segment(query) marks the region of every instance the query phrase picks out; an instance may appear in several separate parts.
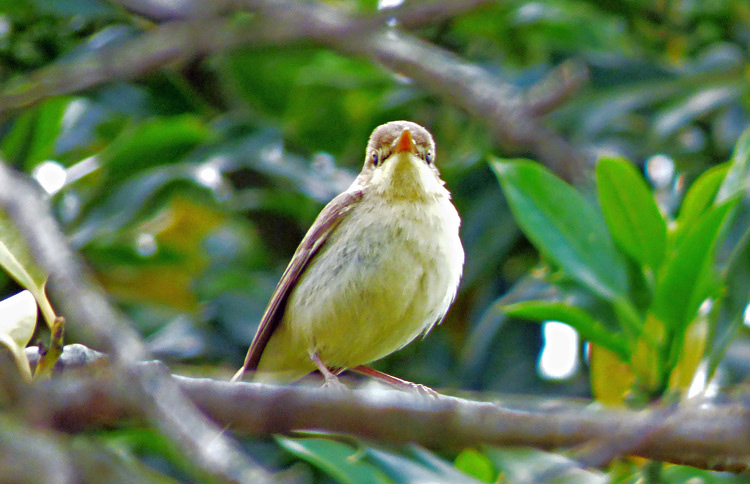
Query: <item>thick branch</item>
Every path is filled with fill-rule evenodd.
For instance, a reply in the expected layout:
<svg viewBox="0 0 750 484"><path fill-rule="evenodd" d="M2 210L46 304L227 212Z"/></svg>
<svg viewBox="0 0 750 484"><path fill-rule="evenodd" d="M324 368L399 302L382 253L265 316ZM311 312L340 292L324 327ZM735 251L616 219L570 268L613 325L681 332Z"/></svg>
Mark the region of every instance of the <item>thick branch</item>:
<svg viewBox="0 0 750 484"><path fill-rule="evenodd" d="M621 409L602 409L576 403L559 404L523 410L507 408L496 404L443 396L435 398L392 390L354 390L350 392L337 392L319 388L224 382L175 376L173 380L191 400L215 421L240 433L265 435L303 430L329 431L389 442L414 442L433 448L461 448L480 444L533 446L543 448L588 447L584 461L590 461L598 443L617 441L617 452L608 444L602 452L609 458L628 455L716 470L750 471L750 411L738 404L708 408L692 407L634 412ZM70 380L61 379L33 389L29 411L50 415L50 422L58 429L74 431L94 426L115 424L126 415L134 415L121 395L128 390L113 384L106 372L95 378Z"/></svg>

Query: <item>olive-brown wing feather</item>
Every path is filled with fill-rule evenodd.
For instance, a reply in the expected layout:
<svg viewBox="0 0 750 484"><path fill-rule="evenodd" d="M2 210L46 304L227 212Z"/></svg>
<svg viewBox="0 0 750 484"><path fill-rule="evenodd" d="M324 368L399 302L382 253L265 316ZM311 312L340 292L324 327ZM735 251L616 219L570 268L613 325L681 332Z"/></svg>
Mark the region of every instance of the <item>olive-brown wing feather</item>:
<svg viewBox="0 0 750 484"><path fill-rule="evenodd" d="M301 242L288 266L282 276L273 294L249 349L242 367L233 377L231 381L238 381L246 371L252 371L256 370L265 347L282 319L290 293L296 285L305 269L315 255L325 243L332 232L362 197L362 191L350 189L334 198L321 212Z"/></svg>

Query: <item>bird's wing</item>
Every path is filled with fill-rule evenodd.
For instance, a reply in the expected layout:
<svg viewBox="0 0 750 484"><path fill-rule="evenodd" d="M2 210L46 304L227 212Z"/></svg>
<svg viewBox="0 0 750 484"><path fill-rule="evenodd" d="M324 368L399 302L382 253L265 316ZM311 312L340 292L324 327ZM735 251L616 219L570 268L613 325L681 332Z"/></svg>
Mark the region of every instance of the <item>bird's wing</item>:
<svg viewBox="0 0 750 484"><path fill-rule="evenodd" d="M362 198L362 191L357 188L351 188L332 200L321 212L301 242L288 266L282 276L273 294L249 349L242 367L233 377L231 381L238 381L246 371L252 371L256 370L264 350L273 333L282 319L289 295L299 280L301 275L314 256L326 242L329 236L347 214Z"/></svg>

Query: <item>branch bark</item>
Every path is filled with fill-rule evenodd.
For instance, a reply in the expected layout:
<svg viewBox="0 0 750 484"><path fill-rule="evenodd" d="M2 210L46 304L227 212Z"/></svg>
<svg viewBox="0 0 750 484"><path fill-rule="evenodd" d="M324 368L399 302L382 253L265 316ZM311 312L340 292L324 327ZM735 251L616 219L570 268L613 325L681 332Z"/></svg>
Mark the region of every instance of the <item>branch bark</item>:
<svg viewBox="0 0 750 484"><path fill-rule="evenodd" d="M750 410L738 403L707 408L699 406L638 411L596 407L586 403L558 401L525 408L445 396L435 398L388 389L360 389L344 392L301 386L276 386L252 383L237 383L173 376L172 381L212 420L241 434L262 435L308 430L342 433L379 441L398 443L414 442L431 448L459 449L484 443L503 446L530 446L547 449L582 447L576 454L584 463L602 465L610 458L633 456L715 470L750 472ZM68 432L117 423L126 417L143 417L124 395L129 391L100 370L96 376L59 378L44 384L30 387L23 408L35 415L47 415L49 426ZM143 363L140 371L163 366L157 363Z"/></svg>

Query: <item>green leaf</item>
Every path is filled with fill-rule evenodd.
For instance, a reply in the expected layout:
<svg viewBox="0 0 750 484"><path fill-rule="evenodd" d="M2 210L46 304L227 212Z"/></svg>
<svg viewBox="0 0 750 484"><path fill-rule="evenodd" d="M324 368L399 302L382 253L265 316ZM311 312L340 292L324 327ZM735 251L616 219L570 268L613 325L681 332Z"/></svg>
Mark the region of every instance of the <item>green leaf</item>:
<svg viewBox="0 0 750 484"><path fill-rule="evenodd" d="M418 460L414 460L391 452L370 448L366 450L367 459L380 468L395 482L401 484L422 484L427 482L437 484L477 484L481 482L466 474L461 472L445 461L426 450L413 446L412 450Z"/></svg>
<svg viewBox="0 0 750 484"><path fill-rule="evenodd" d="M33 295L28 291L23 291L0 302L0 344L6 347L11 353L22 375L27 381L31 381L31 373L28 359L25 353L25 349L34 333L36 325L37 307Z"/></svg>
<svg viewBox="0 0 750 484"><path fill-rule="evenodd" d="M750 296L750 228L747 228L743 235L732 249L723 276L723 283L726 290L722 303L722 312L724 317L719 317L715 326L709 363L709 374L711 376L722 360L727 349L732 342L737 330L744 323L744 315Z"/></svg>
<svg viewBox="0 0 750 484"><path fill-rule="evenodd" d="M55 365L62 354L64 343L64 327L65 319L62 317L57 317L51 327L50 341L46 350L37 363L34 373L34 379L46 379L51 377Z"/></svg>
<svg viewBox="0 0 750 484"><path fill-rule="evenodd" d="M723 227L736 204L737 199L715 207L705 214L680 243L664 268L663 274L656 287L651 313L674 331L682 331L694 317L701 303L708 297L715 287L713 264L715 249L723 231Z"/></svg>
<svg viewBox="0 0 750 484"><path fill-rule="evenodd" d="M535 482L545 482L551 484L603 484L609 482L608 478L603 473L581 469L579 464L561 455L534 449L518 448L494 448L488 447L483 451L503 473L503 482L513 483L518 482L528 483Z"/></svg>
<svg viewBox="0 0 750 484"><path fill-rule="evenodd" d="M491 460L484 454L474 449L465 449L458 455L454 461L454 466L465 473L483 482L490 483L495 482L497 473Z"/></svg>
<svg viewBox="0 0 750 484"><path fill-rule="evenodd" d="M615 158L601 158L597 164L596 175L598 194L606 222L615 240L624 252L641 264L649 266L655 272L663 260L666 248L666 224L644 179L627 160Z"/></svg>
<svg viewBox="0 0 750 484"><path fill-rule="evenodd" d="M675 136L678 131L695 122L700 118L729 104L735 103L737 98L740 94L740 88L733 81L725 84L718 84L710 83L703 88L690 93L660 111L654 120L652 127L652 135L665 140Z"/></svg>
<svg viewBox="0 0 750 484"><path fill-rule="evenodd" d="M53 158L55 154L55 144L62 128L62 120L71 98L60 97L51 99L24 112L13 124L10 130L0 143L0 149L12 164L19 165L24 164L28 169L41 162Z"/></svg>
<svg viewBox="0 0 750 484"><path fill-rule="evenodd" d="M34 12L32 5L29 0L0 0L0 12L7 16L14 15L27 14L27 16L30 12Z"/></svg>
<svg viewBox="0 0 750 484"><path fill-rule="evenodd" d="M155 118L126 131L113 141L100 157L102 164L113 179L120 180L126 178L135 173L152 166L163 165L168 165L180 159L199 145L209 139L211 132L198 117L190 115L183 115L169 118Z"/></svg>
<svg viewBox="0 0 750 484"><path fill-rule="evenodd" d="M525 160L503 162L495 160L491 164L499 179L516 220L528 238L556 264L562 268L568 275L600 296L609 300L625 300L628 286L624 260L616 250L600 213L575 190L540 165Z"/></svg>
<svg viewBox="0 0 750 484"><path fill-rule="evenodd" d="M525 301L503 307L503 311L510 316L542 322L551 320L565 323L576 329L582 338L598 344L610 350L623 357L627 357L628 353L627 346L619 335L609 330L583 310L577 307L558 302L536 301Z"/></svg>
<svg viewBox="0 0 750 484"><path fill-rule="evenodd" d="M629 161L619 158L601 158L596 166L596 180L599 199L607 225L615 240L622 250L639 263L648 266L655 271L659 268L663 259L667 241L667 226L643 177L635 170Z"/></svg>
<svg viewBox="0 0 750 484"><path fill-rule="evenodd" d="M87 19L96 18L113 18L117 13L115 9L105 1L99 0L32 0L32 2L41 12L65 18L77 15Z"/></svg>
<svg viewBox="0 0 750 484"><path fill-rule="evenodd" d="M53 310L45 294L45 289L47 274L38 266L28 250L23 239L11 221L4 213L0 210L0 266L17 282L23 287L31 292L38 303L47 324L51 328L56 318Z"/></svg>
<svg viewBox="0 0 750 484"><path fill-rule="evenodd" d="M739 193L743 191L747 192L750 191L750 126L743 133L738 140L733 153L729 169L716 197L716 203L721 203L732 198Z"/></svg>
<svg viewBox="0 0 750 484"><path fill-rule="evenodd" d="M295 439L278 436L274 439L285 449L300 458L306 461L330 475L339 482L345 484L382 484L390 482L382 472L366 461L362 459L363 455L358 455L358 450L350 446L337 441L323 438L303 438Z"/></svg>
<svg viewBox="0 0 750 484"><path fill-rule="evenodd" d="M47 276L36 264L25 244L25 242L10 219L6 217L4 213L0 210L0 264L7 273L21 285L26 288L43 286L47 278Z"/></svg>
<svg viewBox="0 0 750 484"><path fill-rule="evenodd" d="M700 217L711 207L729 168L729 164L722 164L713 167L705 172L693 182L684 199L681 206L674 233L673 238L677 242L692 228Z"/></svg>

